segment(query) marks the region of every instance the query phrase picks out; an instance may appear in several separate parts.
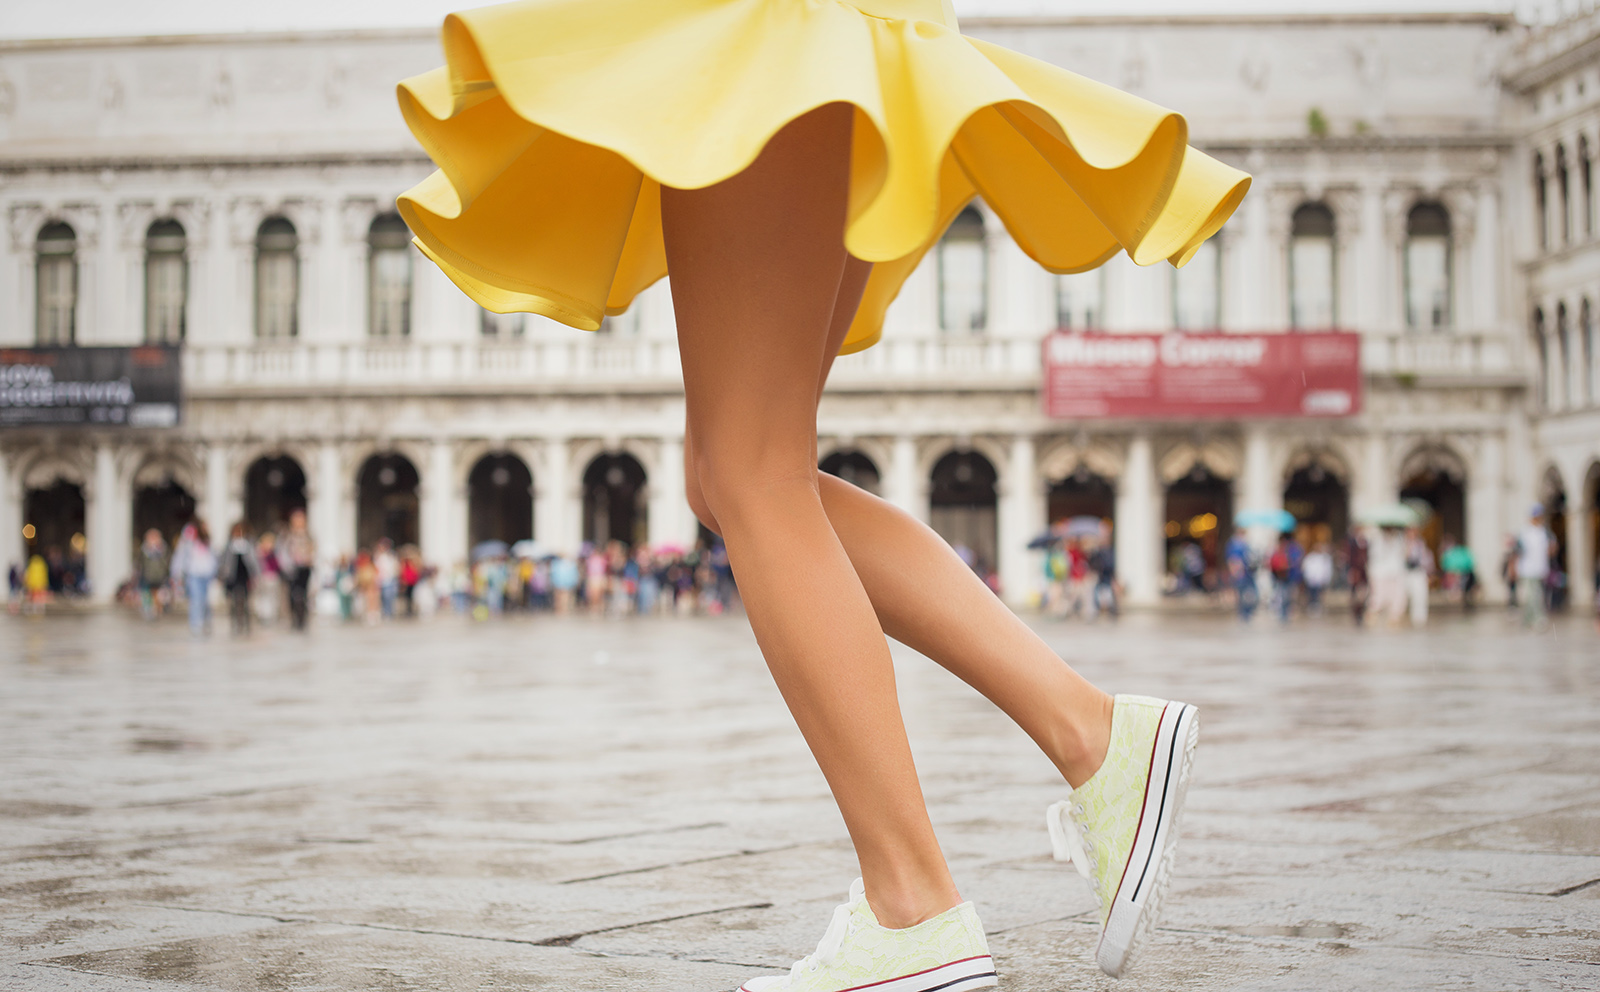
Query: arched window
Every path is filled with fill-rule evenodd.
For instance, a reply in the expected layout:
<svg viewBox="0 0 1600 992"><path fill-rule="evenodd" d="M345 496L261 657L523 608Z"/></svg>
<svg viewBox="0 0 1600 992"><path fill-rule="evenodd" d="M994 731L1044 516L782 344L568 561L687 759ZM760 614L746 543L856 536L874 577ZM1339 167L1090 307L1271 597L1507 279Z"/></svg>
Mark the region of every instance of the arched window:
<svg viewBox="0 0 1600 992"><path fill-rule="evenodd" d="M369 228L369 333L375 337L397 339L409 336L412 271L410 232L398 214L391 213L378 216Z"/></svg>
<svg viewBox="0 0 1600 992"><path fill-rule="evenodd" d="M298 237L293 224L284 217L272 217L264 221L258 229L256 240L256 333L259 338L272 340L293 338L298 333Z"/></svg>
<svg viewBox="0 0 1600 992"><path fill-rule="evenodd" d="M1534 161L1535 195L1539 246L1547 251L1550 246L1548 209L1548 191L1544 160L1541 153L1536 153Z"/></svg>
<svg viewBox="0 0 1600 992"><path fill-rule="evenodd" d="M960 213L947 230L937 248L940 326L943 330L953 332L981 332L986 327L987 317L988 268L984 220L977 209L969 206Z"/></svg>
<svg viewBox="0 0 1600 992"><path fill-rule="evenodd" d="M1412 208L1408 217L1405 253L1405 293L1407 326L1420 330L1442 330L1451 326L1452 273L1451 268L1452 241L1449 213L1439 203L1421 203Z"/></svg>
<svg viewBox="0 0 1600 992"><path fill-rule="evenodd" d="M1104 324L1104 268L1099 268L1087 272L1056 275L1056 321L1058 329L1079 331L1100 329Z"/></svg>
<svg viewBox="0 0 1600 992"><path fill-rule="evenodd" d="M1593 173L1590 147L1586 136L1581 136L1579 142L1579 158L1580 180L1582 192L1583 232L1585 237L1592 237L1595 232L1595 223L1593 189Z"/></svg>
<svg viewBox="0 0 1600 992"><path fill-rule="evenodd" d="M1294 329L1327 329L1336 325L1336 268L1334 216L1326 204L1308 203L1299 207L1293 214L1289 257L1290 293L1290 323Z"/></svg>
<svg viewBox="0 0 1600 992"><path fill-rule="evenodd" d="M522 337L525 331L526 315L520 312L501 314L485 309L480 309L480 333L482 337L499 340L509 340Z"/></svg>
<svg viewBox="0 0 1600 992"><path fill-rule="evenodd" d="M1582 301L1580 309L1580 325L1583 342L1583 379L1585 383L1586 393L1585 399L1590 404L1600 403L1600 353L1597 353L1597 333L1590 300L1586 297Z"/></svg>
<svg viewBox="0 0 1600 992"><path fill-rule="evenodd" d="M1180 330L1215 331L1220 325L1221 279L1220 252L1217 238L1213 237L1202 244L1183 268L1172 270L1173 325Z"/></svg>
<svg viewBox="0 0 1600 992"><path fill-rule="evenodd" d="M1563 301L1557 305L1556 338L1556 356L1557 364L1553 372L1563 406L1570 407L1574 405L1569 394L1571 380L1570 374L1572 355L1570 322L1566 305Z"/></svg>
<svg viewBox="0 0 1600 992"><path fill-rule="evenodd" d="M165 219L154 222L147 231L145 242L145 338L147 342L176 344L184 340L187 284L186 235L183 226L175 220Z"/></svg>
<svg viewBox="0 0 1600 992"><path fill-rule="evenodd" d="M53 222L42 228L38 234L36 247L37 255L36 339L39 346L65 346L73 344L75 337L75 315L77 296L76 238L74 230L64 222Z"/></svg>
<svg viewBox="0 0 1600 992"><path fill-rule="evenodd" d="M1551 384L1548 357L1548 344L1545 333L1545 317L1542 308L1535 308L1533 315L1533 336L1538 354L1539 398L1541 408L1549 409L1551 405Z"/></svg>
<svg viewBox="0 0 1600 992"><path fill-rule="evenodd" d="M1564 145L1558 145L1556 151L1556 174L1560 211L1560 229L1563 244L1570 244L1572 240L1570 203L1570 172L1568 167L1567 154Z"/></svg>

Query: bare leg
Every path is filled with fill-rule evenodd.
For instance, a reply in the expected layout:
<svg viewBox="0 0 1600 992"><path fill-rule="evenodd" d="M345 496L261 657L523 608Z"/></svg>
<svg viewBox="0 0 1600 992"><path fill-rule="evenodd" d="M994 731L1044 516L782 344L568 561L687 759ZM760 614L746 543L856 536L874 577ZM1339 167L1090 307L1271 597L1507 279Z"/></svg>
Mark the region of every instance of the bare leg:
<svg viewBox="0 0 1600 992"><path fill-rule="evenodd" d="M1101 766L1109 745L1112 698L1080 677L986 587L936 532L897 507L835 477L820 474L819 487L829 521L850 558L886 634L929 657L989 698L1033 738L1073 787L1081 786ZM836 297L823 367L816 383L816 401L854 315L871 268L869 263L849 258ZM690 502L707 526L716 531L719 524L694 489L691 473ZM686 437L686 458L693 459L693 430Z"/></svg>
<svg viewBox="0 0 1600 992"><path fill-rule="evenodd" d="M857 851L869 902L883 925L900 928L932 917L960 901L931 828L900 715L888 647L871 603L824 511L818 485L815 433L816 386L828 357L828 333L846 257L843 244L851 112L840 104L809 113L777 134L757 161L740 175L704 190L663 189L662 218L680 339L690 432L694 438L693 477L726 542L754 632L780 689L834 793Z"/></svg>

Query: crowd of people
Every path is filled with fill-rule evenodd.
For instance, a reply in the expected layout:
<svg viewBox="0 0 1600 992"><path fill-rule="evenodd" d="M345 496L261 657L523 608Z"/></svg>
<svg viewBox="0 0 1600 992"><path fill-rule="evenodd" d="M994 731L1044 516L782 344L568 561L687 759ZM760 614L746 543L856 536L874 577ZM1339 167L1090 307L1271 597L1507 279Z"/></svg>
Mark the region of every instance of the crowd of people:
<svg viewBox="0 0 1600 992"><path fill-rule="evenodd" d="M543 552L532 542L483 542L468 559L443 569L424 561L417 546L379 538L371 547L338 557L331 566L317 568L317 550L303 510L293 511L283 526L254 535L244 522L234 524L224 540L215 540L203 518L190 519L170 544L159 528L148 529L136 551L132 575L117 597L152 622L172 610L185 610L192 633L202 637L212 633L214 605L225 606L231 632L247 635L254 626L287 620L291 629L305 629L312 614L365 623L454 612L482 620L510 613L625 615L718 615L738 605L738 592L724 546L719 542L631 548L619 541L583 544L575 555ZM24 566L11 568L12 604L16 611L39 612L52 598L80 593L82 569L36 555Z"/></svg>
<svg viewBox="0 0 1600 992"><path fill-rule="evenodd" d="M1478 565L1471 548L1449 533L1439 536L1437 556L1420 525L1378 524L1354 528L1339 547L1329 540L1285 531L1266 549L1254 545L1245 529L1235 530L1220 553L1219 567L1211 568L1198 541L1183 542L1173 550L1169 564L1169 593L1178 596L1196 592L1227 598L1241 620L1249 621L1258 610L1268 610L1284 623L1297 614L1322 614L1329 591L1337 589L1347 593L1350 612L1357 625L1364 625L1369 617L1394 625L1426 626L1431 605L1438 595L1468 611L1475 610L1481 588ZM1519 610L1527 627L1543 628L1551 611L1563 608L1568 581L1561 565L1558 537L1548 528L1544 506L1534 505L1526 525L1508 538L1500 572L1510 592L1510 606ZM1600 602L1596 605L1596 620L1600 623ZM1600 586L1599 562L1594 580Z"/></svg>

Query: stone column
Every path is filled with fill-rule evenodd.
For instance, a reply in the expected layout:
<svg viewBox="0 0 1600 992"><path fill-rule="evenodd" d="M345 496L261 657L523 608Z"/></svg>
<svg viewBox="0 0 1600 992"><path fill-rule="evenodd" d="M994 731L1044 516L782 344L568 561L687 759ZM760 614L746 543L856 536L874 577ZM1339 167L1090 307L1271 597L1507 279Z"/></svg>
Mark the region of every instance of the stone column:
<svg viewBox="0 0 1600 992"><path fill-rule="evenodd" d="M1162 570L1160 533L1163 523L1159 505L1152 446L1149 436L1141 433L1134 436L1129 446L1125 469L1117 492L1115 546L1119 576L1125 587L1128 602L1132 605L1153 605L1159 602Z"/></svg>
<svg viewBox="0 0 1600 992"><path fill-rule="evenodd" d="M650 484L649 524L652 544L670 542L691 545L698 534L697 520L688 506L685 491L683 440L677 436L665 436L659 439L659 463Z"/></svg>
<svg viewBox="0 0 1600 992"><path fill-rule="evenodd" d="M1389 264L1383 192L1381 185L1375 181L1361 187L1361 220L1353 275L1357 291L1354 316L1356 328L1363 332L1390 330L1401 323L1396 311L1390 307L1387 294Z"/></svg>
<svg viewBox="0 0 1600 992"><path fill-rule="evenodd" d="M202 514L209 524L214 535L221 539L242 515L241 508L233 497L228 471L227 449L222 444L209 444L204 450L205 489Z"/></svg>
<svg viewBox="0 0 1600 992"><path fill-rule="evenodd" d="M544 440L543 469L536 479L535 508L535 536L551 552L570 554L575 553L581 540L573 533L581 534L581 528L573 526L575 521L581 524L580 518L572 512L572 489L569 453L567 439L563 437L554 437Z"/></svg>
<svg viewBox="0 0 1600 992"><path fill-rule="evenodd" d="M422 480L420 506L421 550L426 561L447 565L466 557L466 536L463 527L455 526L458 515L457 506L462 502L461 489L455 478L452 441L437 438L429 443L426 469Z"/></svg>
<svg viewBox="0 0 1600 992"><path fill-rule="evenodd" d="M1501 318L1499 310L1500 282L1504 275L1500 262L1501 249L1500 238L1499 192L1496 184L1484 183L1476 191L1476 218L1473 257L1473 330L1494 332L1500 330Z"/></svg>
<svg viewBox="0 0 1600 992"><path fill-rule="evenodd" d="M892 503L919 520L926 521L928 517L925 490L920 484L917 472L915 439L909 435L901 435L894 438L885 496Z"/></svg>
<svg viewBox="0 0 1600 992"><path fill-rule="evenodd" d="M1504 599L1506 593L1499 567L1504 548L1504 538L1510 529L1511 521L1507 520L1504 497L1505 479L1504 441L1497 433L1483 436L1480 454L1469 481L1466 533L1462 538L1473 553L1484 597L1492 601Z"/></svg>
<svg viewBox="0 0 1600 992"><path fill-rule="evenodd" d="M1391 476L1385 457L1385 436L1370 428L1362 443L1362 463L1357 483L1353 510L1357 512L1396 501L1398 497L1398 484Z"/></svg>
<svg viewBox="0 0 1600 992"><path fill-rule="evenodd" d="M118 585L131 573L131 495L122 484L116 465L115 453L107 441L96 444L93 481L86 494L87 568L91 600L97 603L113 602Z"/></svg>
<svg viewBox="0 0 1600 992"><path fill-rule="evenodd" d="M316 450L315 480L310 495L311 504L308 508L308 523L317 544L319 561L325 564L337 560L339 556L354 553L354 506L347 506L348 483L342 476L339 445L332 441L324 441Z"/></svg>
<svg viewBox="0 0 1600 992"><path fill-rule="evenodd" d="M1576 490L1577 499L1570 499L1566 515L1566 534L1561 536L1566 545L1570 596L1573 606L1587 606L1595 602L1596 592L1594 585L1594 564L1589 523L1590 510L1583 489L1584 478L1578 469L1570 477L1578 481Z"/></svg>
<svg viewBox="0 0 1600 992"><path fill-rule="evenodd" d="M1014 607L1029 606L1037 602L1039 570L1034 567L1033 556L1027 549L1028 541L1042 530L1044 525L1036 467L1035 441L1031 435L1018 435L1013 438L1006 471L1001 481L998 529L997 567L1005 600Z"/></svg>
<svg viewBox="0 0 1600 992"><path fill-rule="evenodd" d="M0 572L8 572L12 565L24 565L25 543L22 538L24 493L21 476L15 473L15 462L0 452Z"/></svg>

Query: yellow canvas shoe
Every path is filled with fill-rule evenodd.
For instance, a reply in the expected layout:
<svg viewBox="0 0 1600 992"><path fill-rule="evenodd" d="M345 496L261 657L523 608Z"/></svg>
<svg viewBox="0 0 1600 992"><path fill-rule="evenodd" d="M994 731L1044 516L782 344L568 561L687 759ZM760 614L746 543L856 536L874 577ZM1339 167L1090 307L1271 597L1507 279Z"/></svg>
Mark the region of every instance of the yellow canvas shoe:
<svg viewBox="0 0 1600 992"><path fill-rule="evenodd" d="M902 930L881 927L865 898L863 881L858 878L852 885L848 901L835 909L830 925L814 953L794 963L788 975L753 978L740 987L740 992L840 992L869 989L873 992L957 992L994 987L998 981L982 927L971 902L965 902L927 921Z"/></svg>
<svg viewBox="0 0 1600 992"><path fill-rule="evenodd" d="M1071 862L1094 889L1099 902L1102 930L1096 954L1099 967L1111 977L1120 977L1154 926L1168 886L1198 734L1197 709L1187 704L1140 696L1117 695L1114 702L1110 747L1105 762L1092 778L1048 810L1047 819L1056 860Z"/></svg>

